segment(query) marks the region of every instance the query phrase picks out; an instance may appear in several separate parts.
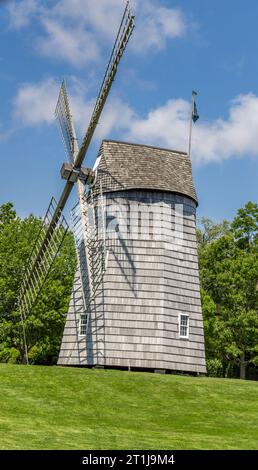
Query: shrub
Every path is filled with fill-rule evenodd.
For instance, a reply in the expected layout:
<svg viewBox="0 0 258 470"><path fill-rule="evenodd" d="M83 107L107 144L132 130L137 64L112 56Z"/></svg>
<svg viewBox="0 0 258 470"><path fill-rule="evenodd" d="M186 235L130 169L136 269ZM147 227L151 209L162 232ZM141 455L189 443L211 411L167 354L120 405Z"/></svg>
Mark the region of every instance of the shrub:
<svg viewBox="0 0 258 470"><path fill-rule="evenodd" d="M13 347L7 348L9 347L2 347L0 350L0 362L6 362L15 364L20 362L21 358L20 352L17 349Z"/></svg>
<svg viewBox="0 0 258 470"><path fill-rule="evenodd" d="M207 371L207 375L211 377L223 377L223 367L222 363L219 359L213 358L215 359L209 359L206 361Z"/></svg>

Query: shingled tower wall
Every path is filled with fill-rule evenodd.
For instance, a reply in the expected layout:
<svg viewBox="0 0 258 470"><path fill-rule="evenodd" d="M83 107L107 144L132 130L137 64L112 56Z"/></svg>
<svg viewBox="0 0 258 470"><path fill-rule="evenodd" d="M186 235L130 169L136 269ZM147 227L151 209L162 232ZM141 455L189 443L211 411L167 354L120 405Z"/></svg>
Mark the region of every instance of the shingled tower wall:
<svg viewBox="0 0 258 470"><path fill-rule="evenodd" d="M197 199L192 179L191 164L187 154L159 148L104 140L100 150L100 160L93 198L99 198L100 188L104 196L107 215L107 226L112 228L109 237L107 229L106 248L108 252L108 259L103 281L98 289L95 301L91 306L87 334L80 336L80 317L83 312L82 289L77 271L58 361L60 365L106 366L123 368L156 369L206 373L203 328L200 294L195 222ZM181 315L187 315L189 319L188 338L180 335Z"/></svg>

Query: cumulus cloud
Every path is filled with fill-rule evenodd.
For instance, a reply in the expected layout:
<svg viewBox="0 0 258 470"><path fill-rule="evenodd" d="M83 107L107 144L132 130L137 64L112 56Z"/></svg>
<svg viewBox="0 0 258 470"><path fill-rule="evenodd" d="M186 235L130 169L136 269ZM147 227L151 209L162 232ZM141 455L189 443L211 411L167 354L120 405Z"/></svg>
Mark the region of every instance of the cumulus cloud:
<svg viewBox="0 0 258 470"><path fill-rule="evenodd" d="M42 24L45 28L46 36L43 40L38 40L38 47L40 52L44 55L54 58L63 59L76 66L80 65L81 66L89 62L93 62L98 60L100 56L100 50L93 36L90 32L85 30L80 27L75 28L73 27L64 27L56 21L48 18L42 18Z"/></svg>
<svg viewBox="0 0 258 470"><path fill-rule="evenodd" d="M57 0L47 3L42 0L20 0L11 3L8 8L11 28L20 29L29 25L32 20L39 24L42 32L37 34L37 51L47 56L64 60L75 66L81 66L98 60L101 48L108 42L112 41L119 25L126 0L103 0L99 1L87 0ZM158 0L132 0L134 10L137 16L137 24L132 41L132 50L139 53L151 49L152 51L160 49L166 46L168 40L183 36L187 30L187 22L182 10L163 6Z"/></svg>
<svg viewBox="0 0 258 470"><path fill-rule="evenodd" d="M189 103L181 99L170 100L164 105L151 110L145 117L137 117L131 121L128 127L127 137L131 140L134 140L167 147L182 150L186 150L187 137L187 133L189 125L190 113Z"/></svg>
<svg viewBox="0 0 258 470"><path fill-rule="evenodd" d="M60 83L55 79L51 77L44 80L38 83L27 83L22 85L19 89L13 103L14 118L18 121L21 126L35 126L43 124L54 124L54 112L56 105L60 87ZM116 96L110 99L106 105L95 134L96 138L105 138L110 132L128 128L128 123L134 118L134 113L129 106ZM80 136L84 134L92 114L96 98L91 98L87 96L87 89L76 79L72 77L69 98L73 119L77 130Z"/></svg>
<svg viewBox="0 0 258 470"><path fill-rule="evenodd" d="M124 136L129 126L136 117L134 110L126 103L118 97L111 97L106 106L103 112L103 115L101 119L98 127L96 131L96 137L103 138L107 138L111 132L121 132Z"/></svg>
<svg viewBox="0 0 258 470"><path fill-rule="evenodd" d="M13 113L14 117L19 124L24 127L29 126L31 127L44 124L50 125L54 123L55 119L54 114L60 89L61 83L53 77L50 77L37 83L26 83L20 86L16 96L13 101ZM85 130L91 116L95 102L94 98L88 100L84 97L86 92L85 88L78 79L71 77L71 91L69 99L71 103L71 109L73 114L73 118L78 131L82 134Z"/></svg>
<svg viewBox="0 0 258 470"><path fill-rule="evenodd" d="M221 161L233 157L254 156L258 156L258 141L257 137L258 121L258 97L251 93L243 95L240 95L233 100L230 105L227 119L217 119L213 121L199 121L194 125L192 147L192 154L193 160L197 163L202 163L214 161ZM133 120L129 127L128 137L133 140L141 141L176 149L186 151L188 143L188 134L190 111L190 105L186 100L170 100L165 105L150 111L146 117Z"/></svg>
<svg viewBox="0 0 258 470"><path fill-rule="evenodd" d="M53 117L59 91L59 85L52 77L37 84L30 83L22 85L19 89L13 103L14 107L14 115L17 120L19 120L20 124L26 126L30 126L42 124L49 124L53 122Z"/></svg>
<svg viewBox="0 0 258 470"><path fill-rule="evenodd" d="M181 37L186 33L187 27L186 17L180 9L170 8L162 6L160 2L145 0L135 0L134 2L138 26L135 31L132 40L132 48L138 52L146 51L150 49L161 49L165 47L169 39L173 39Z"/></svg>
<svg viewBox="0 0 258 470"><path fill-rule="evenodd" d="M78 25L83 25L86 29L90 29L96 33L101 35L104 39L113 39L114 33L119 25L126 2L126 0L103 0L99 1L85 0L60 0L55 2L52 12L53 16L61 21L66 22L68 19Z"/></svg>
<svg viewBox="0 0 258 470"><path fill-rule="evenodd" d="M41 11L41 3L37 0L23 0L18 2L11 2L8 6L10 25L12 29L20 29L29 25L31 21L34 17L39 15Z"/></svg>
<svg viewBox="0 0 258 470"><path fill-rule="evenodd" d="M228 119L218 119L213 122L209 122L197 125L194 137L193 143L195 147L195 158L199 161L211 160L216 161L226 159L232 156L243 156L247 155L254 156L258 156L258 141L257 137L258 121L258 97L253 93L238 95L231 103L228 115Z"/></svg>
<svg viewBox="0 0 258 470"><path fill-rule="evenodd" d="M145 116L139 116L135 110L117 96L113 96L108 101L95 134L95 138L108 138L112 132L119 134L119 138L126 140L165 147L183 151L187 151L188 141L190 110L191 106L188 101L181 99L170 100L163 105L152 110ZM193 132L192 155L194 162L200 164L213 161L221 161L233 157L258 156L258 141L257 137L258 121L258 96L251 93L237 96L230 104L227 118L208 121L199 120L194 126ZM32 126L44 123L49 124L55 120L53 115L58 95L60 84L51 77L37 84L25 84L21 86L14 101L14 113L20 124L27 126ZM95 98L89 97L87 91L74 79L71 88L71 106L76 126L81 136L85 131L95 103Z"/></svg>

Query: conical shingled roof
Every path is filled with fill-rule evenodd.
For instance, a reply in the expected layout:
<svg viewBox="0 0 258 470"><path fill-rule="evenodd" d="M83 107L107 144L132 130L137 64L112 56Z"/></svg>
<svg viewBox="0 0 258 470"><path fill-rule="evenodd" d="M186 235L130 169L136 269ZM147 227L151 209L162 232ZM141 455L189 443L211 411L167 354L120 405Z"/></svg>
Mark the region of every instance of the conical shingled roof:
<svg viewBox="0 0 258 470"><path fill-rule="evenodd" d="M198 204L197 196L195 190L193 182L191 161L186 153L144 145L108 140L103 140L99 153L100 161L98 167L98 174L95 186L95 194L99 193L100 189L100 181L102 186L102 192L106 192L121 191L133 189L142 189L166 191L184 195L190 197Z"/></svg>

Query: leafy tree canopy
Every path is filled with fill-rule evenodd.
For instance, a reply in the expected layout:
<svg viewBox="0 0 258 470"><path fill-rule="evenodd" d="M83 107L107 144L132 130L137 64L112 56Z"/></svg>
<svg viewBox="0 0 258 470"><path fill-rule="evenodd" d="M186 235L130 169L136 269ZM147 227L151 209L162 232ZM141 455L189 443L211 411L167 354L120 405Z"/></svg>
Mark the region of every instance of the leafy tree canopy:
<svg viewBox="0 0 258 470"><path fill-rule="evenodd" d="M237 240L238 244L241 248L249 248L258 242L258 205L250 201L244 206L245 207L238 210L237 215L232 222L231 227L233 231L235 239Z"/></svg>
<svg viewBox="0 0 258 470"><path fill-rule="evenodd" d="M257 242L258 226L258 205L248 201L244 208L240 209L231 224L225 223L217 225L209 221L208 227L205 219L202 230L203 237L199 239L200 276L202 288L202 299L206 339L206 347L207 357L221 360L225 367L238 365L240 369L240 376L245 379L246 367L249 363L258 364L258 248ZM204 235L208 232L211 236Z"/></svg>
<svg viewBox="0 0 258 470"><path fill-rule="evenodd" d="M7 203L0 206L0 229L6 224L12 222L16 217L16 212L13 207L13 204L11 203Z"/></svg>
<svg viewBox="0 0 258 470"><path fill-rule="evenodd" d="M31 215L24 219L18 218L11 202L0 207L0 328L0 361L6 361L17 362L22 361L24 352L22 336L22 327L19 314L16 309L17 297L24 270L29 258L42 221ZM33 309L26 321L26 328L28 339L29 358L31 363L50 363L55 362L60 345L63 328L71 291L76 262L73 238L70 232L66 237L62 248L56 259L36 305Z"/></svg>
<svg viewBox="0 0 258 470"><path fill-rule="evenodd" d="M232 223L225 221L216 225L209 219L203 218L197 233L199 256L202 303L208 364L212 364L214 374L229 374L237 367L241 377L245 379L246 369L249 365L258 366L258 205L249 201L243 208L239 209ZM16 309L17 296L24 271L24 267L28 260L41 223L40 219L31 215L23 220L17 217L13 205L9 203L0 206L0 361L22 362L23 350L22 331L20 317ZM73 238L69 232L36 304L26 321L30 363L51 363L55 362L60 344L64 323L69 301L76 264L76 259Z"/></svg>

